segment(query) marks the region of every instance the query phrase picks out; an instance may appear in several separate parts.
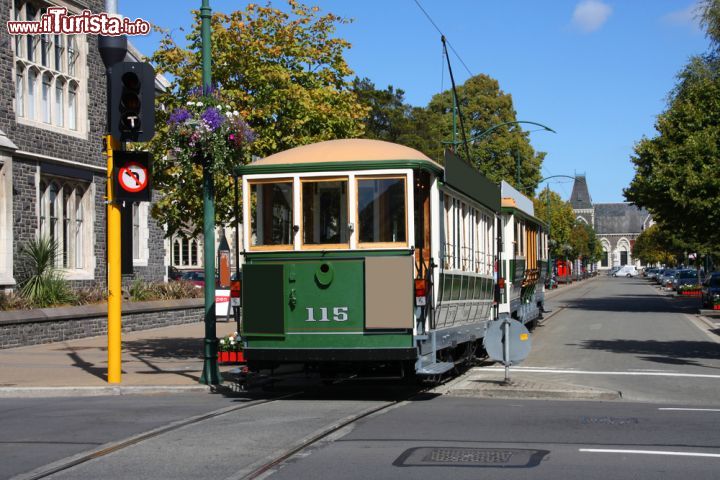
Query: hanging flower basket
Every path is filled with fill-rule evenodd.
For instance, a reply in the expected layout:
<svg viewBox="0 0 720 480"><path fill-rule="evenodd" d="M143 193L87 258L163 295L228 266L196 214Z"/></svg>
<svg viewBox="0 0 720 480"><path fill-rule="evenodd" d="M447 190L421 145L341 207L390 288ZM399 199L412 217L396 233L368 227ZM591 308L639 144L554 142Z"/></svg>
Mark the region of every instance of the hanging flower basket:
<svg viewBox="0 0 720 480"><path fill-rule="evenodd" d="M200 90L194 90L186 97L185 106L174 110L168 118L168 141L173 156L179 164L191 165L210 166L214 173L221 173L225 163L233 163L241 156L243 147L255 140L256 136L237 110L230 103L223 100L220 90L215 89L202 96Z"/></svg>

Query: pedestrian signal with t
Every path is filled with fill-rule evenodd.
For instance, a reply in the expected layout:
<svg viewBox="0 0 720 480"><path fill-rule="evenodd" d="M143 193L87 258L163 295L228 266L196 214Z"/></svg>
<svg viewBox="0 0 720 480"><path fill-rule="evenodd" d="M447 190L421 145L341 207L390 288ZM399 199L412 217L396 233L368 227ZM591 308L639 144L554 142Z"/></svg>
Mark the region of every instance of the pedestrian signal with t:
<svg viewBox="0 0 720 480"><path fill-rule="evenodd" d="M154 117L155 73L153 67L149 63L129 62L121 62L112 66L112 71L109 78L110 84L109 114L110 118L110 134L121 142L145 142L151 140L154 134Z"/></svg>

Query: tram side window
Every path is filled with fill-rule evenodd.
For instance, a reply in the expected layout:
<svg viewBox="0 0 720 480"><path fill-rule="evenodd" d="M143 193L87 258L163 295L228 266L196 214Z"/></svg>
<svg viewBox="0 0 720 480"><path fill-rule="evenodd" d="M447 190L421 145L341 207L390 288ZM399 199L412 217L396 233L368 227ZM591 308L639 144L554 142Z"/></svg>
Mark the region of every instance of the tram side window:
<svg viewBox="0 0 720 480"><path fill-rule="evenodd" d="M323 181L312 181L302 180L302 210L303 214L302 233L303 244L309 245L324 244L347 244L349 240L347 205L347 180Z"/></svg>
<svg viewBox="0 0 720 480"><path fill-rule="evenodd" d="M293 193L292 182L259 183L250 184L251 207L254 211L251 215L251 246L268 246L291 245L293 233Z"/></svg>
<svg viewBox="0 0 720 480"><path fill-rule="evenodd" d="M406 224L406 195L405 178L365 178L357 180L358 201L358 231L360 243L407 243Z"/></svg>

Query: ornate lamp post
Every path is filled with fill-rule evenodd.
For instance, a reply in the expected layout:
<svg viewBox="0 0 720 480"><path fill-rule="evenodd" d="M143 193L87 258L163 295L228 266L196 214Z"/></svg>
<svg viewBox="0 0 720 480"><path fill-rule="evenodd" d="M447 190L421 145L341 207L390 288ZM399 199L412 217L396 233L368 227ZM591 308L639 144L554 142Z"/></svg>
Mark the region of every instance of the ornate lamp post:
<svg viewBox="0 0 720 480"><path fill-rule="evenodd" d="M200 383L211 385L217 385L221 383L217 360L218 341L216 331L215 306L215 230L214 180L212 174L212 164L214 160L210 155L203 162L203 232L204 236L203 245L204 274L205 278L204 298L205 324L204 353L204 363ZM202 56L202 79L204 95L209 95L211 87L211 9L209 5L209 0L202 0L202 5L200 11L201 22Z"/></svg>

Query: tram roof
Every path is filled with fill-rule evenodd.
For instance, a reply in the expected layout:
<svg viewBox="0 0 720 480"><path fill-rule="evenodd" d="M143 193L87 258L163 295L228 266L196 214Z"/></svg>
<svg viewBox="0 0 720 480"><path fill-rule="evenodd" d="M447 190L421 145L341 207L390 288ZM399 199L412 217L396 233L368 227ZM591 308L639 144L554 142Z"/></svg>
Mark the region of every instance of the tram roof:
<svg viewBox="0 0 720 480"><path fill-rule="evenodd" d="M320 142L301 146L277 153L236 169L238 174L302 171L314 171L363 168L398 168L417 167L419 162L434 171L442 171L443 167L418 150L401 145L385 141L365 139L339 139Z"/></svg>

